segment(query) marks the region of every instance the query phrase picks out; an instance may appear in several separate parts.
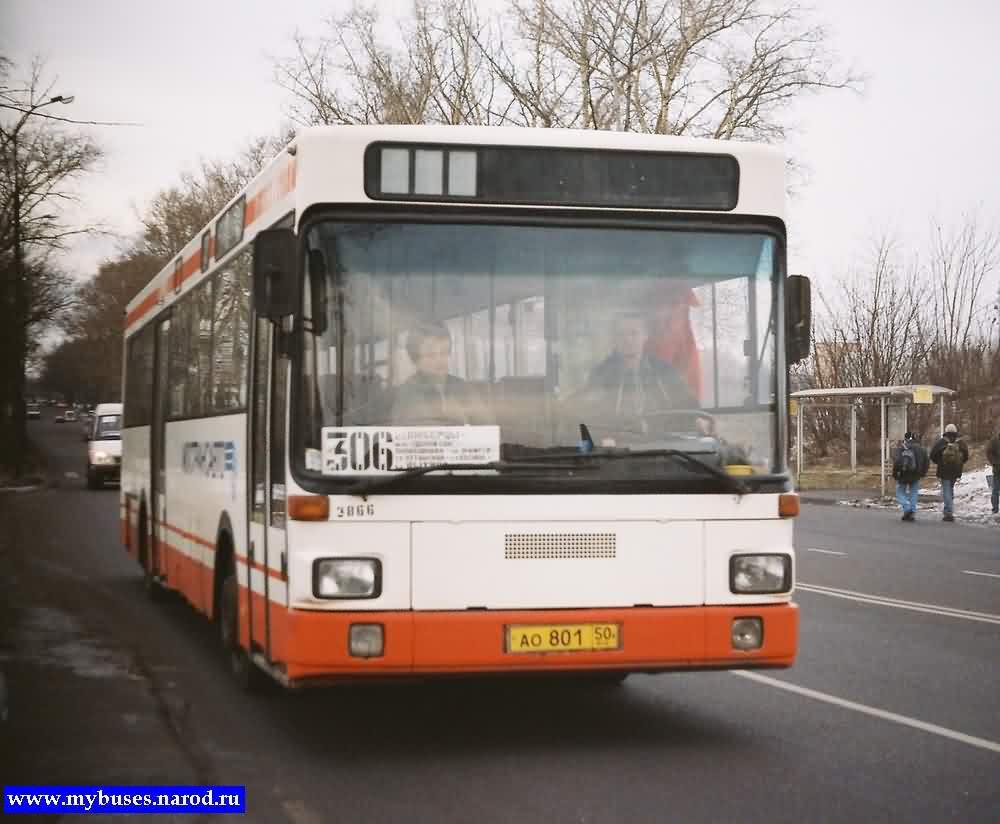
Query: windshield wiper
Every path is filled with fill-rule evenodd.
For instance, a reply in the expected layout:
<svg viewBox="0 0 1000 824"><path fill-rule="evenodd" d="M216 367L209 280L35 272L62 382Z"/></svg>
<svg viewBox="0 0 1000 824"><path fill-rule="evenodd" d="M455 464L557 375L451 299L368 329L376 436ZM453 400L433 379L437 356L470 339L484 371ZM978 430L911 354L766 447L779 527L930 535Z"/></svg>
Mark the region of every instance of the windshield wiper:
<svg viewBox="0 0 1000 824"><path fill-rule="evenodd" d="M603 448L595 448L590 451L582 452L563 452L544 456L545 460L551 462L572 462L584 464L595 459L622 460L635 457L671 457L704 474L714 477L722 482L727 489L740 495L746 494L749 490L744 483L721 469L706 463L690 453L680 449L665 448L644 450L621 450L607 451ZM510 457L507 462L519 464L521 459Z"/></svg>
<svg viewBox="0 0 1000 824"><path fill-rule="evenodd" d="M346 494L361 497L364 501L373 490L390 486L400 481L439 471L478 470L514 470L523 471L566 470L565 464L553 462L499 461L475 464L467 463L441 463L395 471L388 475L379 475L358 482L345 489Z"/></svg>
<svg viewBox="0 0 1000 824"><path fill-rule="evenodd" d="M677 458L691 467L715 477L732 491L741 496L748 492L748 488L744 483L723 470L702 461L693 455L682 450L674 449L664 449L660 450L646 450L645 454L650 455L662 454ZM644 454L641 452L634 454Z"/></svg>

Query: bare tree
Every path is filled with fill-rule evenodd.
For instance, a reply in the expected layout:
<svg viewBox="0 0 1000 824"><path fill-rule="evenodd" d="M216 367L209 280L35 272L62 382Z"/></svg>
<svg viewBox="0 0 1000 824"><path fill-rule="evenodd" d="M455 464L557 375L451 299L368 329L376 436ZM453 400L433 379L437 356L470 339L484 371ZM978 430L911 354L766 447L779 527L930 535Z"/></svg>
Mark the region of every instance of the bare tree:
<svg viewBox="0 0 1000 824"><path fill-rule="evenodd" d="M181 174L179 182L158 192L139 216L143 228L138 247L142 252L151 256L163 265L196 235L228 201L241 191L266 164L291 139L292 131L285 129L277 134L253 139L231 160L203 160L197 170ZM150 277L155 273L155 269L149 273Z"/></svg>
<svg viewBox="0 0 1000 824"><path fill-rule="evenodd" d="M294 57L275 63L278 82L292 94L291 114L299 123L448 123L501 124L608 129L727 138L777 139L784 134L781 111L795 96L822 89L857 87L859 76L838 66L828 47L828 35L797 3L762 0L510 0L505 14L485 22L471 0L416 0L412 16L400 25L393 44L383 38L376 8L357 5L347 15L329 20L327 32L312 42L296 36Z"/></svg>
<svg viewBox="0 0 1000 824"><path fill-rule="evenodd" d="M95 402L119 398L126 306L151 278L193 238L229 200L242 190L292 136L287 129L275 135L253 139L231 160L204 160L195 171L183 173L178 183L157 193L139 217L143 229L117 256L101 265L95 277L75 290L73 310L65 325L68 338L45 358L44 384L50 389L71 397Z"/></svg>
<svg viewBox="0 0 1000 824"><path fill-rule="evenodd" d="M346 14L326 20L326 34L312 40L299 33L294 38L295 55L275 62L276 80L293 95L289 113L294 121L305 125L395 123L491 124L503 121L493 108L498 83L480 46L488 42L488 29L471 0L415 0L411 16L399 23L392 42L386 39L376 6L355 5Z"/></svg>
<svg viewBox="0 0 1000 824"><path fill-rule="evenodd" d="M91 169L102 154L97 144L85 134L66 132L59 119L42 110L53 104L71 102L71 98L52 94L53 86L44 80L42 63L35 60L21 89L7 85L13 69L12 62L0 56L0 245L0 261L4 265L0 285L0 456L11 462L15 475L22 470L26 434L24 396L27 360L37 340L33 337L50 316L59 278L46 256L51 250L60 248L69 236L85 231L90 227L67 227L60 215L63 206L74 200L72 182Z"/></svg>
<svg viewBox="0 0 1000 824"><path fill-rule="evenodd" d="M62 346L46 358L46 371L49 388L91 403L117 400L120 395L121 371L126 305L149 280L151 274L160 268L160 259L146 252L133 250L101 265L96 276L78 288L75 310L64 328L69 336ZM75 363L75 376L59 366L67 352L71 352ZM50 360L55 365L48 369Z"/></svg>
<svg viewBox="0 0 1000 824"><path fill-rule="evenodd" d="M832 299L818 291L820 310L817 314L809 383L818 388L884 386L911 383L921 372L920 332L922 307L920 273L915 263L902 261L897 242L889 234L883 234L874 241L867 261L834 286ZM809 414L807 428L817 451L824 456L832 444L846 440L848 414L845 410L830 409ZM861 413L862 451L870 453L877 448L880 426L874 409L866 408Z"/></svg>
<svg viewBox="0 0 1000 824"><path fill-rule="evenodd" d="M932 222L929 260L925 268L926 297L922 321L919 327L919 340L923 369L928 381L958 390L968 432L974 437L986 437L993 424L989 417L989 400L997 390L997 360L991 348L989 296L985 289L989 276L1000 269L1000 234L994 229L983 226L977 215L969 215L953 228L946 228L938 221Z"/></svg>

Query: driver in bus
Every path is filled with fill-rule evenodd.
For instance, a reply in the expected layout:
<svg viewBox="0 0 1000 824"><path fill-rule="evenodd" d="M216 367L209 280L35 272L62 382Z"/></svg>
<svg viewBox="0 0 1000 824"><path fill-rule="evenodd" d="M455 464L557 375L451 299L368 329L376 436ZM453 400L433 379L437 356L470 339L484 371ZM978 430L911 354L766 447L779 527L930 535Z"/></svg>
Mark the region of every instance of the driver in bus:
<svg viewBox="0 0 1000 824"><path fill-rule="evenodd" d="M485 410L474 394L470 386L462 379L449 373L449 363L452 347L451 333L443 323L433 323L420 326L410 332L406 342L406 350L417 371L398 388L392 412L392 420L399 425L419 425L425 423L475 424L486 422Z"/></svg>
<svg viewBox="0 0 1000 824"><path fill-rule="evenodd" d="M647 347L649 336L648 322L641 313L627 312L616 317L614 335L615 347L613 352L593 370L590 376L585 396L602 421L647 419L672 410L694 410L699 406L687 383L674 367L649 354Z"/></svg>

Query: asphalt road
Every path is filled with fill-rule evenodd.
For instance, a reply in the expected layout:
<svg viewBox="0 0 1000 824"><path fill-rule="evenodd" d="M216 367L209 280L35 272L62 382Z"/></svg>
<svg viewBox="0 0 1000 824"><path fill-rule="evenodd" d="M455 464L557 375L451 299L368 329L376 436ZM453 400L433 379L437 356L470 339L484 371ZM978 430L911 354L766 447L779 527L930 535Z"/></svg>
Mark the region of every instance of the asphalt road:
<svg viewBox="0 0 1000 824"><path fill-rule="evenodd" d="M250 822L566 822L997 821L1000 796L1000 530L925 520L906 525L892 512L806 505L797 527L802 626L799 661L792 670L759 674L708 673L633 677L621 688L479 680L243 695L230 683L209 624L177 600L146 601L138 572L117 542L117 490L88 492L83 485L83 449L77 426L31 423L50 456L50 488L0 498L0 577L7 598L0 600L0 662L10 690L10 719L1 727L4 783L244 784Z"/></svg>

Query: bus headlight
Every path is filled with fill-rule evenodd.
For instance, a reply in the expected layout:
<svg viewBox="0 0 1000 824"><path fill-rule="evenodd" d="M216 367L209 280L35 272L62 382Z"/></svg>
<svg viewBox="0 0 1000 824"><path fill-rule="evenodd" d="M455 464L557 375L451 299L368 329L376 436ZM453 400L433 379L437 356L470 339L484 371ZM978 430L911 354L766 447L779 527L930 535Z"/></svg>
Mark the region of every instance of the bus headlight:
<svg viewBox="0 0 1000 824"><path fill-rule="evenodd" d="M368 558L327 558L314 561L313 590L316 597L334 599L361 599L379 597L381 589L381 564L379 560Z"/></svg>
<svg viewBox="0 0 1000 824"><path fill-rule="evenodd" d="M743 554L730 557L730 590L734 593L769 594L782 593L790 590L792 571L791 556L787 554Z"/></svg>

